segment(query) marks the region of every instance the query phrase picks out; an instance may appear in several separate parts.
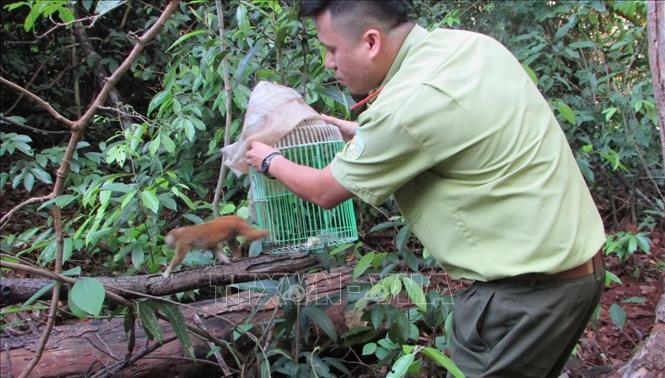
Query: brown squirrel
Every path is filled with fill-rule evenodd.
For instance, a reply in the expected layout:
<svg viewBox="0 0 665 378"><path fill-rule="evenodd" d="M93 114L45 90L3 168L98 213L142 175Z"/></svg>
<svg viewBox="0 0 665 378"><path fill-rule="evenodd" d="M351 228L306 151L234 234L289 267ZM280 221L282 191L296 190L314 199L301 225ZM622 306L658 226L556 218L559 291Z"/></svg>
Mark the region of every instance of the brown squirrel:
<svg viewBox="0 0 665 378"><path fill-rule="evenodd" d="M226 240L233 256L237 259L241 257L242 253L236 239L237 236L242 235L249 241L254 241L269 235L268 231L255 228L248 224L243 218L233 215L220 217L208 222L191 226L177 228L170 231L165 238L166 245L176 249L175 255L167 268L163 274L163 277L168 277L173 270L184 258L189 251L194 248L203 249L211 249L216 248L215 252L220 262L228 263L229 259L222 254L222 247L217 245Z"/></svg>

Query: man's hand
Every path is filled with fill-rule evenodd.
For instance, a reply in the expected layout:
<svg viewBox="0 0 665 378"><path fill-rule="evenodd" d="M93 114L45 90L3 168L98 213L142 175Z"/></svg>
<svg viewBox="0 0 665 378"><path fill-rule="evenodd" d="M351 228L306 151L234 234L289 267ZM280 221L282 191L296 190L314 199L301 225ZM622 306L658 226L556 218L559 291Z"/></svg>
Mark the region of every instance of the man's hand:
<svg viewBox="0 0 665 378"><path fill-rule="evenodd" d="M270 146L260 142L252 141L245 155L248 164L253 166L259 171L261 171L261 165L263 161L270 153L278 151L278 150Z"/></svg>
<svg viewBox="0 0 665 378"><path fill-rule="evenodd" d="M344 141L348 141L354 137L356 133L356 129L358 126L357 122L343 120L331 116L320 114L321 118L325 121L339 128L342 135Z"/></svg>

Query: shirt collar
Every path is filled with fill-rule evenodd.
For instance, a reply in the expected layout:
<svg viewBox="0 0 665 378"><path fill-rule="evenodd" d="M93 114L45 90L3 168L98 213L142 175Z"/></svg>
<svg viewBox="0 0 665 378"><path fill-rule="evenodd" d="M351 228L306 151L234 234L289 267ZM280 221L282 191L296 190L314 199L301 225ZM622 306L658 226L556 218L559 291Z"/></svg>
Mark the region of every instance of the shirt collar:
<svg viewBox="0 0 665 378"><path fill-rule="evenodd" d="M397 72L400 68L404 60L408 54L414 44L423 39L427 34L427 30L420 26L416 24L413 28L409 33L403 42L396 56L385 77L380 86L380 88L385 86L390 80Z"/></svg>

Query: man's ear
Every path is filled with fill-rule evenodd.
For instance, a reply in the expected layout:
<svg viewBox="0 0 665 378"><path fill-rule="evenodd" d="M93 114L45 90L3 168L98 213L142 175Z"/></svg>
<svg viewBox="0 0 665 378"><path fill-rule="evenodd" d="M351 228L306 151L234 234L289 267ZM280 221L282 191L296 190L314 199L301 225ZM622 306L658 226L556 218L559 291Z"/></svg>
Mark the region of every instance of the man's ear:
<svg viewBox="0 0 665 378"><path fill-rule="evenodd" d="M368 53L370 58L374 58L378 55L382 48L382 36L379 30L371 28L363 33L363 41L367 48Z"/></svg>

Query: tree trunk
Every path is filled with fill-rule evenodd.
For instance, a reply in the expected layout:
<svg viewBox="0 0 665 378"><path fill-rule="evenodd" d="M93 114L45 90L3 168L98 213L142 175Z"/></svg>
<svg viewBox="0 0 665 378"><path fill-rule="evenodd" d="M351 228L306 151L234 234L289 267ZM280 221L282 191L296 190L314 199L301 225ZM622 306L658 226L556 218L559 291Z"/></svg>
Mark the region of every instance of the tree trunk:
<svg viewBox="0 0 665 378"><path fill-rule="evenodd" d="M654 0L650 0L647 4L647 28L649 59L650 66L652 74L653 87L658 117L658 123L660 130L661 143L663 158L663 169L665 172L665 3Z"/></svg>
<svg viewBox="0 0 665 378"><path fill-rule="evenodd" d="M226 265L214 265L188 269L175 272L168 278L164 278L159 274L119 277L97 277L103 284L116 293L125 297L137 297L128 291L156 296L160 296L194 289L262 279L268 279L294 273L300 270L314 266L318 261L315 255L304 253L293 253L291 254L268 254L253 258L249 258ZM16 304L27 300L39 290L52 282L48 279L17 279L3 278L0 284L0 306ZM63 285L62 298L66 298L68 285ZM43 298L49 297L50 292L45 292Z"/></svg>
<svg viewBox="0 0 665 378"><path fill-rule="evenodd" d="M32 372L34 378L88 376L118 367L123 363L129 340L125 332L122 318L116 318L109 321L96 320L79 322L73 325L63 325L55 327L40 361ZM260 330L258 325L268 323L267 327L272 327L273 310L280 305L280 298L274 297L264 303L260 301L262 294L257 292L242 292L219 299L203 301L192 304L197 309L187 308L181 309L187 322L191 322L198 314L205 328L217 338L229 340L234 327L232 323L250 322L256 326L252 330L257 336L268 329ZM196 362L183 356L181 346L169 324L161 321L165 344L156 350L122 369L116 376L135 377L163 376L167 370L170 377L219 376L221 372L217 364L204 361ZM351 268L343 267L331 271L308 274L304 278L304 303L321 303L325 300L331 300L332 305L326 310L338 331L343 333L347 328L348 311L344 310L347 304L342 300L342 292L351 281ZM6 377L19 375L34 353L39 340L39 334L3 340L3 350L0 356L1 376ZM199 359L206 359L209 348L206 342L192 336L195 356ZM133 355L139 355L148 342L142 327L136 326L136 340ZM236 341L236 347L241 354L249 352L248 348ZM227 350L221 350L228 365L232 360ZM252 317L251 312L257 305L260 309ZM148 344L154 345L154 340Z"/></svg>

